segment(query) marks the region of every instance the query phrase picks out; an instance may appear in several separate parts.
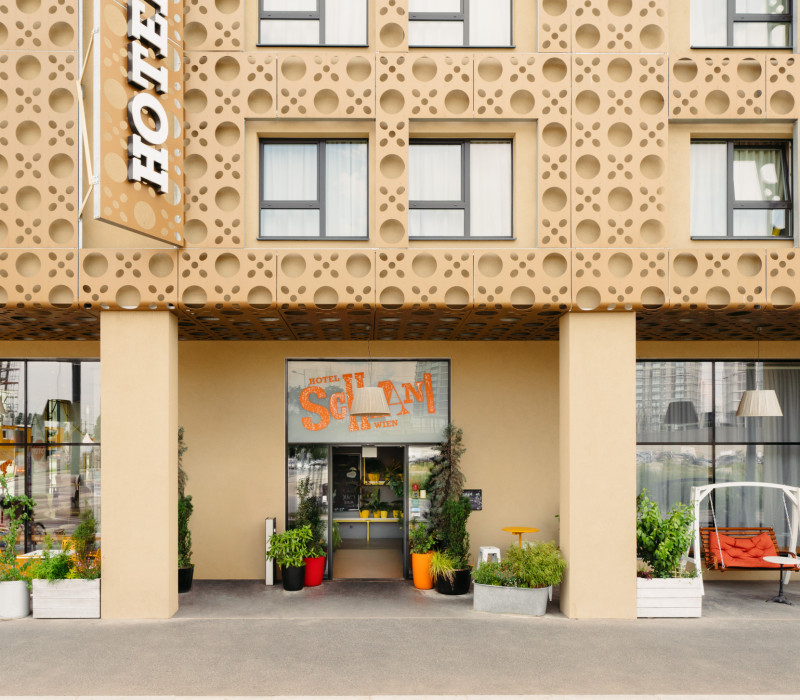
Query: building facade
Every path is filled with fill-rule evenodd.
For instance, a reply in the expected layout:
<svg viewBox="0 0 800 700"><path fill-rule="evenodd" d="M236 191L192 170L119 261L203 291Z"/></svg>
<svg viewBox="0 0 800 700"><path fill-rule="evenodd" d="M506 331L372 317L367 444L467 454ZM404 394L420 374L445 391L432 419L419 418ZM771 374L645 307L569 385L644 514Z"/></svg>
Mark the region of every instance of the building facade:
<svg viewBox="0 0 800 700"><path fill-rule="evenodd" d="M410 480L448 419L464 429L467 488L481 490L482 507L469 518L473 546L510 544L504 525L530 525L560 544L569 564L560 603L569 617L636 617L635 494L645 485L668 506L696 483L739 477L800 484L796 415L800 412L800 300L796 171L800 86L795 3L787 0L359 0L17 0L0 8L0 389L3 393L3 456L16 484L38 498L41 528L66 533L87 502L101 512L104 617L169 617L177 610L177 427L185 426L196 578L253 579L264 574L264 518L275 516L282 529L295 511L295 485L306 469L327 509L333 560L335 510L355 510L362 495L337 480L336 463L368 487L370 458L398 465L405 477L397 523L378 523L404 554L404 529L423 498ZM381 383L392 409L385 425L350 421L348 382ZM778 387L785 417L748 422L733 415L741 391L757 384ZM780 517L780 505L735 502L728 520ZM360 539L358 523L339 517L337 537ZM21 547L37 547L42 532L33 527Z"/></svg>

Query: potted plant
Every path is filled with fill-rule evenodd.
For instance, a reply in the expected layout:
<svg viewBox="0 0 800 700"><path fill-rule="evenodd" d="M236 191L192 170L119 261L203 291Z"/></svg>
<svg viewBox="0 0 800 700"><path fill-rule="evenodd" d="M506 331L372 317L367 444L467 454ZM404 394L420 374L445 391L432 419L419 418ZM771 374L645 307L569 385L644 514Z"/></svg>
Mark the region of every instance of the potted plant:
<svg viewBox="0 0 800 700"><path fill-rule="evenodd" d="M409 531L409 545L411 553L413 581L416 588L426 590L433 588L434 583L431 574L431 559L433 555L432 548L434 544L434 537L429 533L427 525L418 521L414 521Z"/></svg>
<svg viewBox="0 0 800 700"><path fill-rule="evenodd" d="M466 523L471 511L471 504L467 497L446 501L443 508L443 524L442 529L439 533L439 544L442 549L441 553L445 554L453 566L452 575L437 576L432 570L437 592L448 595L462 595L468 593L471 581L469 560L470 546L470 539L466 527Z"/></svg>
<svg viewBox="0 0 800 700"><path fill-rule="evenodd" d="M555 543L532 541L521 548L513 544L500 562L484 562L473 571L472 577L475 582L473 608L478 611L501 613L514 613L540 616L545 614L547 601L552 598L552 586L561 583L566 563Z"/></svg>
<svg viewBox="0 0 800 700"><path fill-rule="evenodd" d="M273 559L281 568L284 589L288 591L295 591L303 589L305 571L304 558L311 556L314 552L312 548L313 536L311 529L307 524L299 528L289 529L282 533L273 534L270 538L267 557Z"/></svg>
<svg viewBox="0 0 800 700"><path fill-rule="evenodd" d="M45 539L45 548L41 558L31 566L33 613L34 618L100 618L100 582L101 568L99 551L95 551L96 539L96 522L92 510L85 510L81 515L81 521L70 537L62 540L62 550L54 553L52 540L48 535Z"/></svg>
<svg viewBox="0 0 800 700"><path fill-rule="evenodd" d="M324 526L321 516L321 505L319 497L311 495L310 477L298 481L297 492L299 503L295 519L295 527L302 527L307 525L310 529L312 534L312 541L310 545L311 554L304 558L305 567L304 586L317 586L321 584L324 576L326 559L325 550Z"/></svg>
<svg viewBox="0 0 800 700"><path fill-rule="evenodd" d="M185 495L185 488L188 477L182 465L182 457L188 449L184 441L184 426L178 428L178 490L179 494L178 513L178 593L188 592L192 588L194 566L191 559L192 555L192 547L191 532L189 528L189 520L193 512L192 495Z"/></svg>
<svg viewBox="0 0 800 700"><path fill-rule="evenodd" d="M686 572L685 567L686 558L692 538L693 511L690 505L676 502L666 516L662 516L658 503L652 500L645 489L637 496L637 556L647 565L639 571L637 578L637 617L701 617L703 586L695 572Z"/></svg>
<svg viewBox="0 0 800 700"><path fill-rule="evenodd" d="M16 554L16 546L20 529L26 522L31 520L35 502L25 495L10 496L7 478L4 473L0 473L0 485L3 495L0 507L8 518L6 531L0 540L0 619L4 619L26 617L30 612L30 600L28 579L24 567L17 563Z"/></svg>

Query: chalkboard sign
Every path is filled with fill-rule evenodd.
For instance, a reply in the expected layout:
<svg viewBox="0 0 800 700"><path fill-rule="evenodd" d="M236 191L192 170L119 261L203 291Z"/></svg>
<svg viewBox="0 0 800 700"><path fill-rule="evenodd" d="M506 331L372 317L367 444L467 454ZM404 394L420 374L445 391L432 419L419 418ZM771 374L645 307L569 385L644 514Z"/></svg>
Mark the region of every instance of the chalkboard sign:
<svg viewBox="0 0 800 700"><path fill-rule="evenodd" d="M471 505L473 511L477 511L482 510L482 489L464 489L463 494L469 498Z"/></svg>

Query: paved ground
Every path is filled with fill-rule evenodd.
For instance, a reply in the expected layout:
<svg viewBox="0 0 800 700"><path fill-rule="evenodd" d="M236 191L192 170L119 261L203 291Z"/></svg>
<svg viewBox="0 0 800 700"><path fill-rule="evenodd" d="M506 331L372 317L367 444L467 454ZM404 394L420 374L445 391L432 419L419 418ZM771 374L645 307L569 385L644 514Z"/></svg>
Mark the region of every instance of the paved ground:
<svg viewBox="0 0 800 700"><path fill-rule="evenodd" d="M54 621L28 619L1 622L0 694L9 695L112 696L419 695L621 694L630 695L759 695L800 693L800 607L764 603L776 591L777 582L708 584L703 619L688 620L595 621L566 619L554 605L544 618L478 613L471 610L471 596L453 598L417 591L406 582L326 582L322 587L291 594L256 582L197 582L192 593L181 595L181 610L171 621ZM800 582L791 583L787 594L800 604Z"/></svg>

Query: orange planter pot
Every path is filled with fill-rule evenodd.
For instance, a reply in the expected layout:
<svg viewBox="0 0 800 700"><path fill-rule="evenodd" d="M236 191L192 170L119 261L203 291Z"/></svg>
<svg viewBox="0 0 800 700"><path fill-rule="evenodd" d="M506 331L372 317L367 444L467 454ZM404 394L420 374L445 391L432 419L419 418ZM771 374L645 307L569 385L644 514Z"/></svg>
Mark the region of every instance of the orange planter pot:
<svg viewBox="0 0 800 700"><path fill-rule="evenodd" d="M416 588L423 590L433 589L434 584L429 569L433 552L428 552L424 554L412 553L412 565L413 581Z"/></svg>

